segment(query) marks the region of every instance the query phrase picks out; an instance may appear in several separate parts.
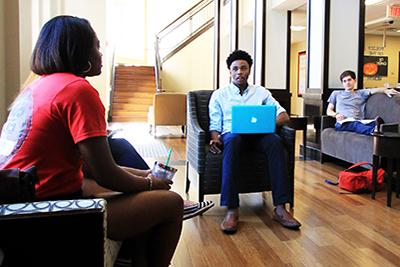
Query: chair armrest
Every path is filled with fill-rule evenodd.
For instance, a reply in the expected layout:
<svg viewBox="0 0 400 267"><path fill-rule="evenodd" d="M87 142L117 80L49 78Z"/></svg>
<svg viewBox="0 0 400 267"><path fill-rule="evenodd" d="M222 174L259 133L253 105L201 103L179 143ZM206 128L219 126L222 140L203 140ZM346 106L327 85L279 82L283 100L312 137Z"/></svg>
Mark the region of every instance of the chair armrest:
<svg viewBox="0 0 400 267"><path fill-rule="evenodd" d="M32 202L9 204L4 204L0 205L0 220L24 218L27 217L33 218L34 217L62 216L67 216L73 214L81 214L91 212L96 212L105 213L106 203L104 199L75 199L73 200L58 200L46 201Z"/></svg>
<svg viewBox="0 0 400 267"><path fill-rule="evenodd" d="M386 133L390 132L395 133L400 133L400 127L399 123L385 123L381 125L379 130L380 130L381 133Z"/></svg>
<svg viewBox="0 0 400 267"><path fill-rule="evenodd" d="M208 139L208 132L202 129L200 125L196 119L189 115L187 125L187 132L186 139L187 137L186 152L187 159L198 173L203 173L205 164L206 142Z"/></svg>
<svg viewBox="0 0 400 267"><path fill-rule="evenodd" d="M293 163L294 161L294 156L295 142L295 138L296 130L286 125L281 126L283 127L278 128L277 132L278 134L281 138L283 144L288 153L288 155L293 156Z"/></svg>
<svg viewBox="0 0 400 267"><path fill-rule="evenodd" d="M333 128L335 127L336 119L330 116L324 115L322 116L321 117L321 132L324 129L329 128Z"/></svg>
<svg viewBox="0 0 400 267"><path fill-rule="evenodd" d="M32 266L36 265L41 266L60 261L67 266L75 266L78 261L80 264L87 263L91 266L104 266L105 258L104 253L106 247L106 201L102 199L79 199L77 200L64 200L32 202L0 205L0 248L4 253L4 265L9 264L13 266L24 266L28 263ZM39 239L41 246L36 245ZM63 253L67 254L62 258Z"/></svg>

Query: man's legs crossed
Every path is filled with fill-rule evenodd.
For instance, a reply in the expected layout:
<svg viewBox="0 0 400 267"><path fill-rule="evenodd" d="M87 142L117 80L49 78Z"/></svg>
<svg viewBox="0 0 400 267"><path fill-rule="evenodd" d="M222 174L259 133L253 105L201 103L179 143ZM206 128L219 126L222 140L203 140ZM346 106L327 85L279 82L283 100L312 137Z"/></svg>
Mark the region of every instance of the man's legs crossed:
<svg viewBox="0 0 400 267"><path fill-rule="evenodd" d="M358 121L354 121L352 122L347 122L340 124L341 123L336 123L335 125L335 129L339 131L347 131L354 132L366 135L371 135L371 133L375 130L376 122L377 121L372 121L371 123L365 124L362 123Z"/></svg>

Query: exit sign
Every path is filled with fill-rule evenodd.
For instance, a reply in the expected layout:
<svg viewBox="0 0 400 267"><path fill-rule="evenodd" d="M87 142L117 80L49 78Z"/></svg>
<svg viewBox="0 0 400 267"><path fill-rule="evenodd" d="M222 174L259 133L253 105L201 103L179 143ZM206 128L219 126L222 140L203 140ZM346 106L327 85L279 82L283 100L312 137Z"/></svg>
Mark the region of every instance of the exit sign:
<svg viewBox="0 0 400 267"><path fill-rule="evenodd" d="M390 15L393 17L400 17L400 5L391 5L390 8Z"/></svg>

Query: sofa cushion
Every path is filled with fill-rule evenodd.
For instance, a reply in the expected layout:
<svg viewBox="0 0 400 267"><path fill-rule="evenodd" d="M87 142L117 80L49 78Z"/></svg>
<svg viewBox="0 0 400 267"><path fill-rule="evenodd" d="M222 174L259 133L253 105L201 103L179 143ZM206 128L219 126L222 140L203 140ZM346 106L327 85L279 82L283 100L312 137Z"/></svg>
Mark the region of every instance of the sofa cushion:
<svg viewBox="0 0 400 267"><path fill-rule="evenodd" d="M373 143L373 137L352 132L341 131L337 131L333 128L327 128L322 131L321 140L323 140L321 143L321 149L323 153L340 159L351 163L355 163L365 161L372 163Z"/></svg>

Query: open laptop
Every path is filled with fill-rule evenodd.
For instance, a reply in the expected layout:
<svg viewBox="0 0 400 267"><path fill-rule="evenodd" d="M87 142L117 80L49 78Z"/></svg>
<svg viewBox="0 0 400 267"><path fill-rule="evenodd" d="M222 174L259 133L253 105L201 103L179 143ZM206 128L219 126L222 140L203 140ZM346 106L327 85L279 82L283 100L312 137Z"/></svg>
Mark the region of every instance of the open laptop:
<svg viewBox="0 0 400 267"><path fill-rule="evenodd" d="M274 133L276 126L276 106L272 105L239 105L232 107L232 128L231 132L238 134L257 134Z"/></svg>

